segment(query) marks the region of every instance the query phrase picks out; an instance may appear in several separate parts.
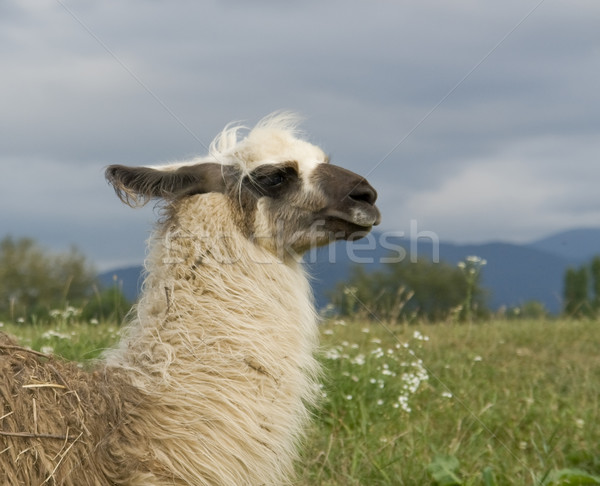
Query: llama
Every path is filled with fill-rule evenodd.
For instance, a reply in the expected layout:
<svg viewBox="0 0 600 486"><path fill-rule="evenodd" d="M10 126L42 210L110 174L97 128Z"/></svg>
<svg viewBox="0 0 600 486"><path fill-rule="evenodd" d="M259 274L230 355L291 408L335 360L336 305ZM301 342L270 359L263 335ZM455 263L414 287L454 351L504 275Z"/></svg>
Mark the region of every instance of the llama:
<svg viewBox="0 0 600 486"><path fill-rule="evenodd" d="M154 199L162 206L162 216L150 240L143 291L117 348L107 351L91 373L71 364L19 347L5 336L0 339L0 484L119 485L289 485L303 432L308 423L310 407L316 403L319 367L313 355L317 345L318 327L309 284L299 257L310 248L341 239L351 240L363 236L380 221L375 190L360 176L332 164L322 150L298 136L296 116L279 112L262 120L242 138L239 126L228 126L210 145L207 157L154 167L108 166L105 175L121 200L134 208Z"/></svg>

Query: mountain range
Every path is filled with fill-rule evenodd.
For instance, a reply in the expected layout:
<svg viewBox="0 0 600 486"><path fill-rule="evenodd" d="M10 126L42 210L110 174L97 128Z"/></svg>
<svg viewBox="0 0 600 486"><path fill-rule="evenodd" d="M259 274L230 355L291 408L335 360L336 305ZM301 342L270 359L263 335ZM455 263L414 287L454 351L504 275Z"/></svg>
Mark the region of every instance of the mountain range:
<svg viewBox="0 0 600 486"><path fill-rule="evenodd" d="M312 284L318 308L323 308L328 302L328 292L340 282L347 281L353 265L362 265L369 271L381 268L386 259L425 258L431 261L442 261L454 265L473 254L488 261L481 271L481 284L488 294L488 305L493 311L503 307L517 307L528 301L535 300L541 302L549 312L555 314L561 311L564 273L567 269L587 262L600 253L600 228L589 228L564 231L527 244L496 242L477 244L457 244L446 242L438 242L431 238L423 237L413 240L385 233L374 232L366 238L353 243L339 242L309 254L305 257L309 272L312 276ZM113 285L116 277L128 299L135 300L140 291L142 265L108 271L99 275L100 282L107 286Z"/></svg>

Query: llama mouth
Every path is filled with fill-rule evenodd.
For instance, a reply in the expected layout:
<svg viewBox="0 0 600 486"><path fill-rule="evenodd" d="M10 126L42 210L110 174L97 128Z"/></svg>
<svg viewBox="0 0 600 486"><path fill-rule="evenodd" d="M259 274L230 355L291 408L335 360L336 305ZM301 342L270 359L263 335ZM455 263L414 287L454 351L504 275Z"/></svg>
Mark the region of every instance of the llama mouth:
<svg viewBox="0 0 600 486"><path fill-rule="evenodd" d="M328 219L332 219L345 222L358 227L363 230L369 230L374 226L380 224L381 220L381 214L377 207L371 205L364 207L352 207L349 211L329 210L325 212L324 216Z"/></svg>

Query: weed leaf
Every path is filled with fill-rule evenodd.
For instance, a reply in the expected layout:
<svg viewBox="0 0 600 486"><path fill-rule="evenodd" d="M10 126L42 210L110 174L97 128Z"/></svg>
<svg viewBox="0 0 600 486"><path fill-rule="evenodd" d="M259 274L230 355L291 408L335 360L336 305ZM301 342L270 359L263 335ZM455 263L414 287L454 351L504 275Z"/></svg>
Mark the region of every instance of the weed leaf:
<svg viewBox="0 0 600 486"><path fill-rule="evenodd" d="M492 468L488 466L488 467L484 468L482 472L482 477L484 486L495 486L497 485L495 477L493 473L493 469Z"/></svg>
<svg viewBox="0 0 600 486"><path fill-rule="evenodd" d="M553 471L552 471L543 483L543 486L569 486L592 485L600 485L600 477L589 474L584 471L576 469L562 469Z"/></svg>
<svg viewBox="0 0 600 486"><path fill-rule="evenodd" d="M435 457L433 461L427 466L427 470L430 474L434 482L439 486L455 486L463 484L456 471L459 469L459 462L457 458L453 456L444 456L440 455Z"/></svg>

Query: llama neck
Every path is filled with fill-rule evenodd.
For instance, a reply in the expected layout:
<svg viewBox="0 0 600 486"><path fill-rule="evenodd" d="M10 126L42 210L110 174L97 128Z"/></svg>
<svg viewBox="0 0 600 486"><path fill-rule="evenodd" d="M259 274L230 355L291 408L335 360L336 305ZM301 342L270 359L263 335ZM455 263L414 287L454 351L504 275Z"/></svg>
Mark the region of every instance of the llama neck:
<svg viewBox="0 0 600 486"><path fill-rule="evenodd" d="M137 387L154 395L150 421L146 416L143 421L155 424L149 433L157 433L162 444L171 439L173 450L185 451L185 459L170 460L162 468L186 464L180 470L168 472L175 477L206 477L209 484L277 484L290 474L297 440L308 419L306 404L314 402L318 369L313 353L318 337L309 285L300 265L280 262L276 257L245 238L235 227L226 227L231 215L215 214L222 204L207 212L205 196L202 214L210 214L210 222L205 222L196 211L178 219L177 225L165 226L153 246L147 264L149 272L137 310L138 314L120 348L107 358L108 365L127 369ZM214 456L222 458L211 462L205 458ZM222 226L215 229L215 219Z"/></svg>

